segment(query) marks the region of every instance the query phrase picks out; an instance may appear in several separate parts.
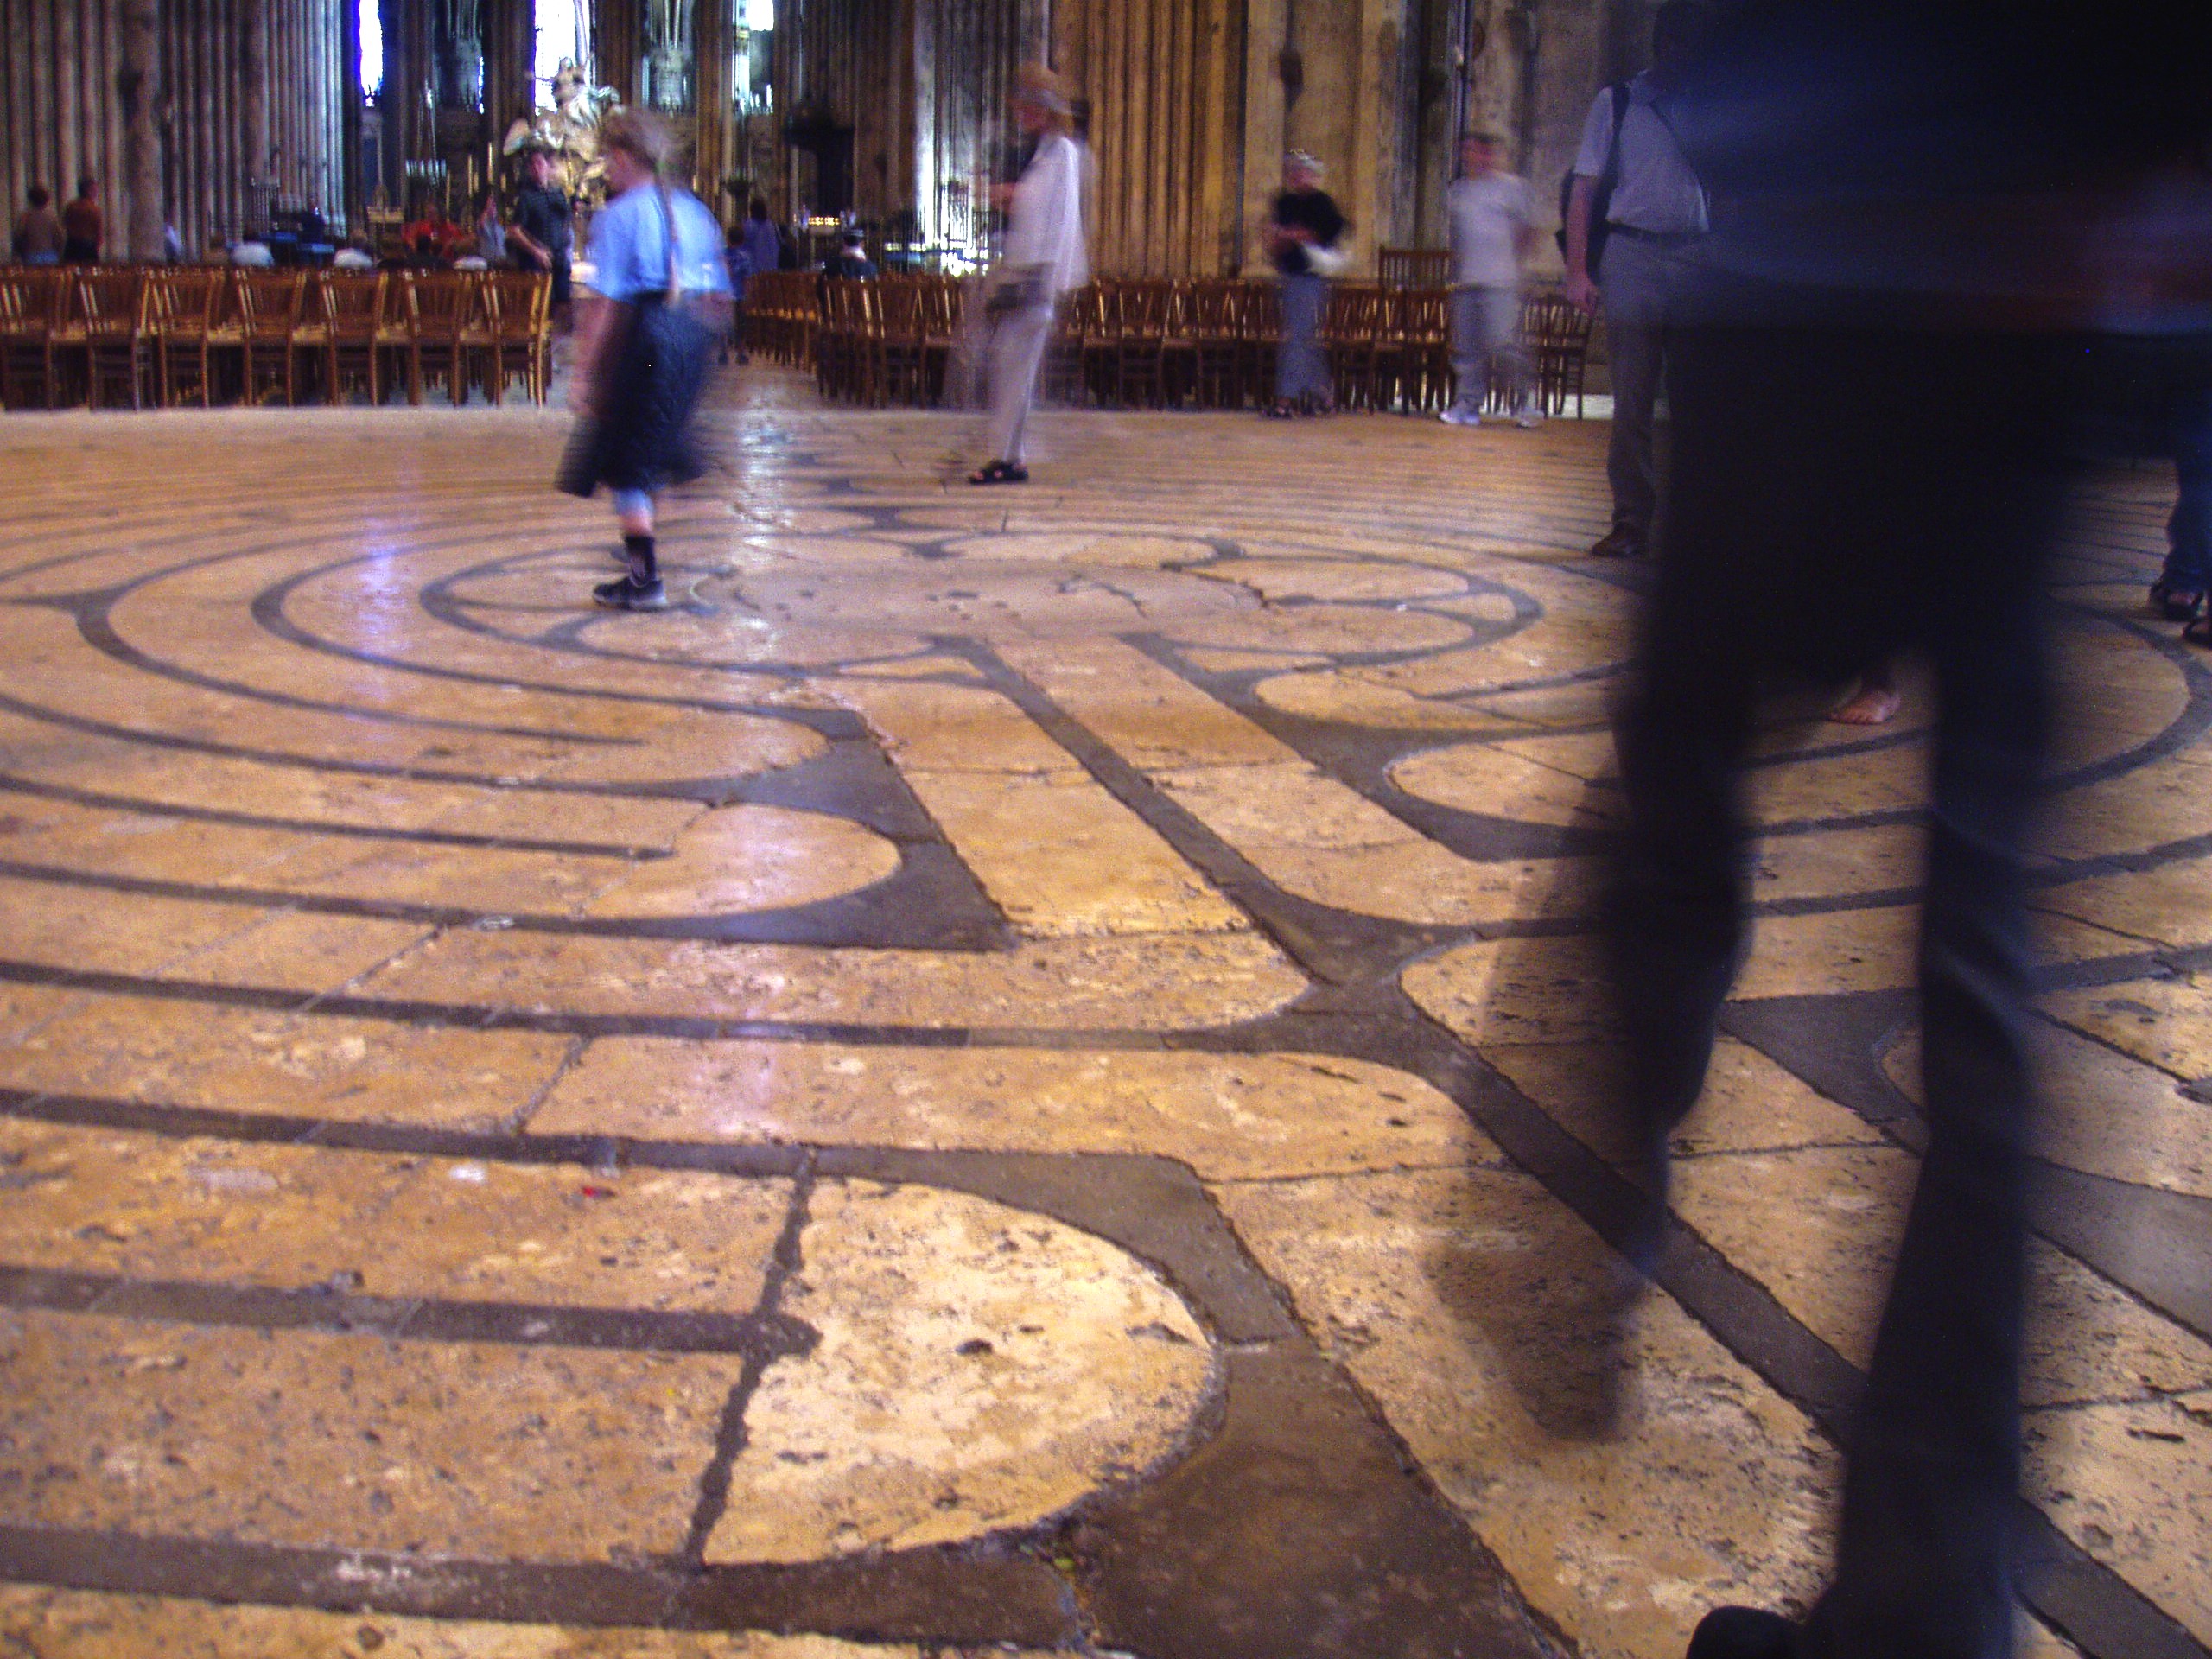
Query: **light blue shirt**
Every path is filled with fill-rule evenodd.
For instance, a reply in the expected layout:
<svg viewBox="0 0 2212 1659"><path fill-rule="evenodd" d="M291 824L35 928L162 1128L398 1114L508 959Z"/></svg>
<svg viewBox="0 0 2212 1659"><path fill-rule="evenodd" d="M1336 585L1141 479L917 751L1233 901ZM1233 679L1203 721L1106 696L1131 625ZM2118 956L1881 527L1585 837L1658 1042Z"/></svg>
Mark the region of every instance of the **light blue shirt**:
<svg viewBox="0 0 2212 1659"><path fill-rule="evenodd" d="M656 188L645 182L607 203L593 219L588 254L595 269L590 288L607 298L623 302L664 292L668 284L665 222ZM677 276L680 288L690 292L729 292L721 231L710 212L690 193L671 186L667 194L676 233Z"/></svg>

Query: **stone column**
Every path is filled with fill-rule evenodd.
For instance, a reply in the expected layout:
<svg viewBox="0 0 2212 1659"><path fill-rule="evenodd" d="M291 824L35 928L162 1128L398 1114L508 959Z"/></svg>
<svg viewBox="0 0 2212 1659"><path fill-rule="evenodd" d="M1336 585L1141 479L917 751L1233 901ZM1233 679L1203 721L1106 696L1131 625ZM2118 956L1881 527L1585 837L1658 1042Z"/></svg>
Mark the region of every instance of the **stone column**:
<svg viewBox="0 0 2212 1659"><path fill-rule="evenodd" d="M163 257L163 175L162 147L154 112L162 92L161 57L161 0L122 0L121 66L117 85L124 123L124 181L129 205L128 252L133 260L153 260Z"/></svg>
<svg viewBox="0 0 2212 1659"><path fill-rule="evenodd" d="M240 96L239 122L245 152L239 186L245 193L244 214L249 229L261 229L273 183L270 166L272 135L269 92L270 0L240 0L238 75Z"/></svg>

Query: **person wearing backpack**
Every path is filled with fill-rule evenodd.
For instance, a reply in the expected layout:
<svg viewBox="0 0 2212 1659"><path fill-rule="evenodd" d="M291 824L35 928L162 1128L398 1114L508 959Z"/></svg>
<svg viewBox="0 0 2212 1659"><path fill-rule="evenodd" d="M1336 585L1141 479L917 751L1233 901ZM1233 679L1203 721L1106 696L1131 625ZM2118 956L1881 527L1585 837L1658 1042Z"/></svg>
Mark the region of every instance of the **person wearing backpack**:
<svg viewBox="0 0 2212 1659"><path fill-rule="evenodd" d="M1612 526L1590 550L1594 557L1634 557L1649 546L1656 503L1652 416L1663 367L1669 314L1687 278L1686 251L1709 229L1706 194L1667 120L1665 96L1694 48L1710 15L1700 0L1667 0L1654 18L1652 69L1600 92L1590 111L1568 183L1562 228L1569 302L1605 319L1615 404L1607 474L1612 497Z"/></svg>

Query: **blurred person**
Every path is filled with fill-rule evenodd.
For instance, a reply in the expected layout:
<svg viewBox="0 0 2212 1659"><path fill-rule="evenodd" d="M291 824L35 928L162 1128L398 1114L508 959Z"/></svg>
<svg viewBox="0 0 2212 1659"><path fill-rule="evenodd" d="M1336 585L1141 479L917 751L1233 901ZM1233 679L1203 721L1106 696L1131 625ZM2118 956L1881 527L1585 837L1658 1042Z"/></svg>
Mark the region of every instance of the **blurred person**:
<svg viewBox="0 0 2212 1659"><path fill-rule="evenodd" d="M475 223L475 252L488 266L504 264L507 258L507 233L500 217L496 190L487 188L483 194Z"/></svg>
<svg viewBox="0 0 2212 1659"><path fill-rule="evenodd" d="M378 262L360 238L350 239L333 255L332 263L333 269L357 271L374 270Z"/></svg>
<svg viewBox="0 0 2212 1659"><path fill-rule="evenodd" d="M985 283L982 306L988 325L989 405L983 437L989 458L968 477L973 486L1027 482L1024 435L1037 381L1062 294L1088 280L1083 200L1084 160L1071 133L1071 105L1060 79L1041 66L1029 66L1020 73L1014 99L1014 115L1023 136L1034 143L1030 159L1018 181L996 192L1008 217L1004 257Z"/></svg>
<svg viewBox="0 0 2212 1659"><path fill-rule="evenodd" d="M528 182L519 194L506 236L510 250L519 268L551 275L550 304L555 313L563 314L570 301L573 207L561 184L558 157L541 145L527 151L525 164Z"/></svg>
<svg viewBox="0 0 2212 1659"><path fill-rule="evenodd" d="M870 280L878 275L878 268L866 253L863 233L859 229L848 229L841 234L839 251L828 264L825 274L834 278L854 280Z"/></svg>
<svg viewBox="0 0 2212 1659"><path fill-rule="evenodd" d="M52 207L50 193L41 184L32 184L26 192L26 206L13 226L12 248L15 257L29 265L52 265L60 262L67 238L60 219Z"/></svg>
<svg viewBox="0 0 2212 1659"><path fill-rule="evenodd" d="M104 213L98 200L97 180L88 175L78 179L78 194L62 208L60 217L65 236L62 261L72 264L96 264L99 260L104 239Z"/></svg>
<svg viewBox="0 0 2212 1659"><path fill-rule="evenodd" d="M1626 1052L1620 1116L1637 1149L1638 1202L1615 1234L1638 1265L1666 1264L1668 1135L1697 1101L1747 932L1750 840L1739 784L1762 688L1800 676L1840 677L1915 651L1927 658L1936 692L1931 814L1917 960L1926 1150L1854 1421L1831 1582L1802 1619L1748 1607L1713 1610L1690 1642L1691 1659L2006 1659L2015 1638L2008 1536L2018 1500L2031 1112L2025 852L2051 732L2043 582L2061 521L2074 372L2092 327L2114 327L2120 288L2130 328L2185 338L2212 319L2212 182L2200 174L2186 207L2139 213L2132 181L2205 138L2208 36L2182 43L2137 14L1920 0L1750 0L1727 7L1669 93L1664 118L1726 212L1688 258L1669 381L1675 425L1668 509L1617 738L1628 813L1610 897L1611 976Z"/></svg>
<svg viewBox="0 0 2212 1659"><path fill-rule="evenodd" d="M230 245L228 251L230 263L237 267L252 269L271 269L275 264L273 251L266 243L257 240L246 240Z"/></svg>
<svg viewBox="0 0 2212 1659"><path fill-rule="evenodd" d="M434 199L429 201L421 217L403 228L402 237L416 263L424 266L447 264L454 255L456 244L464 241L468 234L447 217L442 203Z"/></svg>
<svg viewBox="0 0 2212 1659"><path fill-rule="evenodd" d="M1284 162L1284 188L1274 199L1267 227L1268 246L1280 279L1282 322L1278 359L1276 399L1267 413L1274 419L1328 412L1333 400L1326 356L1319 337L1326 302L1328 278L1342 271L1348 260L1338 246L1349 226L1333 200L1321 188L1324 169L1313 156L1294 151Z"/></svg>
<svg viewBox="0 0 2212 1659"><path fill-rule="evenodd" d="M612 608L652 612L668 607L655 542L654 496L669 484L690 481L703 471L690 437L690 419L725 327L728 288L720 227L703 202L661 177L670 149L669 130L658 118L639 111L616 111L601 124L601 144L610 199L594 218L591 232L592 301L582 312L569 397L578 418L559 486L587 499L602 484L610 489L623 543L624 576L594 588L595 602Z"/></svg>
<svg viewBox="0 0 2212 1659"><path fill-rule="evenodd" d="M2169 551L2160 575L2149 591L2152 607L2168 620L2183 622L2183 639L2195 645L2212 647L2212 357L2202 355L2183 365L2167 421L2177 477L2177 501L2168 524Z"/></svg>
<svg viewBox="0 0 2212 1659"><path fill-rule="evenodd" d="M1649 544L1658 498L1652 421L1666 360L1666 337L1687 273L1685 253L1709 229L1706 194L1666 115L1662 101L1694 47L1708 10L1695 0L1667 0L1654 16L1651 69L1601 92L1589 111L1573 168L1564 229L1567 300L1586 313L1604 315L1614 404L1607 469L1612 499L1612 527L1589 550L1596 557L1637 557Z"/></svg>
<svg viewBox="0 0 2212 1659"><path fill-rule="evenodd" d="M733 280L734 317L731 334L740 365L750 362L746 308L751 296L751 276L778 269L779 244L775 226L771 222L766 199L757 194L751 199L746 218L733 234L733 247L728 259Z"/></svg>
<svg viewBox="0 0 2212 1659"><path fill-rule="evenodd" d="M1494 134L1475 134L1462 140L1462 175L1446 191L1452 253L1451 328L1457 391L1453 404L1440 417L1448 424L1478 427L1493 363L1503 366L1510 389L1510 408L1516 424L1529 428L1541 419L1531 407L1531 370L1522 332L1522 271L1535 239L1525 181L1498 168L1500 142Z"/></svg>

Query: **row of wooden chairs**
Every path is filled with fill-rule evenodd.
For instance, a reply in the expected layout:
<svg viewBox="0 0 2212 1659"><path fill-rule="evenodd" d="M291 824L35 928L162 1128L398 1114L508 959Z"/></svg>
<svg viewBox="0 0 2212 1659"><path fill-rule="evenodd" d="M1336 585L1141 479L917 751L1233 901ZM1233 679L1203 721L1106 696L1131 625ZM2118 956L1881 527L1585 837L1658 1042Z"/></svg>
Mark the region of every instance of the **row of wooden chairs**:
<svg viewBox="0 0 2212 1659"><path fill-rule="evenodd" d="M1279 289L1272 281L1100 279L1067 296L1044 369L1047 397L1116 407L1239 409L1263 405L1272 398L1281 321ZM812 367L824 397L866 404L928 404L941 399L974 289L939 276L896 276L855 282L782 272L786 280L747 296L755 346L784 361ZM1420 412L1447 408L1457 393L1451 350L1448 289L1341 283L1332 286L1321 329L1338 404L1344 408ZM1523 323L1540 403L1547 413L1563 413L1570 396L1581 413L1591 321L1557 296L1539 293L1524 302ZM1494 375L1484 400L1502 407L1515 391Z"/></svg>
<svg viewBox="0 0 2212 1659"><path fill-rule="evenodd" d="M376 405L397 388L416 405L434 384L457 406L477 385L497 404L516 380L535 404L545 402L550 374L550 277L528 272L276 270L208 266L0 268L0 406L40 408L282 403L296 405L311 389L334 405L359 387Z"/></svg>

